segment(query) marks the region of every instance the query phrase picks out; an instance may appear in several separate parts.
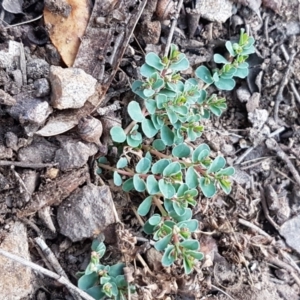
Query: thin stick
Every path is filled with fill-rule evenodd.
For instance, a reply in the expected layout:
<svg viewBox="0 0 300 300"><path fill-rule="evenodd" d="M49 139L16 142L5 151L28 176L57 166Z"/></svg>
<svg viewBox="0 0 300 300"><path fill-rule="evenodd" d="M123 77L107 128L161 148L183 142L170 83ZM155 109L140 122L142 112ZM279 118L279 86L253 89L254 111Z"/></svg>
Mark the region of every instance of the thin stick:
<svg viewBox="0 0 300 300"><path fill-rule="evenodd" d="M211 283L211 287L212 287L217 290L219 291L228 297L229 299L234 300L236 300L227 293L223 290L212 284Z"/></svg>
<svg viewBox="0 0 300 300"><path fill-rule="evenodd" d="M275 152L277 156L285 162L288 168L292 174L295 180L299 186L300 188L300 176L297 170L292 163L288 157L285 153L280 147L277 142L273 139L268 139L266 142L266 146L271 150Z"/></svg>
<svg viewBox="0 0 300 300"><path fill-rule="evenodd" d="M289 77L293 62L297 52L293 52L290 57L289 60L288 65L285 72L283 77L281 81L281 85L280 86L275 100L274 113L274 119L277 124L278 121L278 116L279 106L280 104L283 100L283 91L288 82L288 77Z"/></svg>
<svg viewBox="0 0 300 300"><path fill-rule="evenodd" d="M259 187L261 195L261 201L264 214L266 218L273 227L278 231L279 231L280 227L278 224L276 224L274 220L270 217L268 208L267 207L266 199L265 198L264 191L261 185L259 185Z"/></svg>
<svg viewBox="0 0 300 300"><path fill-rule="evenodd" d="M240 218L239 217L238 222L241 224L252 229L261 235L262 235L270 239L271 241L273 238L263 230L257 226L250 222Z"/></svg>
<svg viewBox="0 0 300 300"><path fill-rule="evenodd" d="M94 300L94 298L90 296L86 293L75 286L66 278L44 268L34 263L24 259L16 255L10 253L2 249L0 249L0 254L23 265L28 267L45 275L51 278L56 280L68 288L73 290L80 295L83 299L88 300Z"/></svg>
<svg viewBox="0 0 300 300"><path fill-rule="evenodd" d="M10 28L26 24L36 21L42 18L43 16L43 14L33 19L29 20L19 23L6 26L5 28Z"/></svg>
<svg viewBox="0 0 300 300"><path fill-rule="evenodd" d="M178 8L174 20L173 18L172 22L168 38L165 49L164 56L168 56L169 51L171 42L173 37L174 32L177 22L177 20L179 16L183 2L183 0L180 0L178 4Z"/></svg>
<svg viewBox="0 0 300 300"><path fill-rule="evenodd" d="M26 168L36 169L50 167L56 166L59 164L57 163L37 163L23 162L11 161L7 161L1 160L0 162L0 166L12 166Z"/></svg>

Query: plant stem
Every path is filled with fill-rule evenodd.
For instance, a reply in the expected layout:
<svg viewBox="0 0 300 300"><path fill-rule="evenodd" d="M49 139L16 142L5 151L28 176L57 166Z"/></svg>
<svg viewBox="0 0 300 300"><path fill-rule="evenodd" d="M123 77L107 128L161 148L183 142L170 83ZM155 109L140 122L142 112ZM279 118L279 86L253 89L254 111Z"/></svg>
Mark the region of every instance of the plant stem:
<svg viewBox="0 0 300 300"><path fill-rule="evenodd" d="M98 163L98 166L101 168L112 171L112 172L116 171L120 174L132 177L136 174L135 173L123 170L118 169L107 165L106 164Z"/></svg>
<svg viewBox="0 0 300 300"><path fill-rule="evenodd" d="M162 215L162 216L166 217L164 216L168 216L168 214L164 208L163 207L160 200L155 196L153 197L154 203L157 207Z"/></svg>

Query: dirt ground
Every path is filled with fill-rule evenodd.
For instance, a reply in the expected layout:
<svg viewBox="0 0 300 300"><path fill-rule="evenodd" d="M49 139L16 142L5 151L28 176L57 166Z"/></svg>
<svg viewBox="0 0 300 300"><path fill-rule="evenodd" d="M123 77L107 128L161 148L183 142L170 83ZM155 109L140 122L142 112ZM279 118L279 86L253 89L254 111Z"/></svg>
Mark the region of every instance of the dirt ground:
<svg viewBox="0 0 300 300"><path fill-rule="evenodd" d="M215 52L225 54L225 41L237 39L242 27L255 39L256 53L249 57L250 72L247 79L238 81L233 92L217 92L226 97L228 108L219 119L215 117L205 122L205 132L196 143L207 143L215 154L222 154L236 170L233 180L233 190L228 196L221 192L210 199L200 196L193 212L200 229L197 233L205 259L201 261L192 275L185 276L175 268L163 269L160 263L160 256L150 244L149 236L144 235L135 211L142 199L135 193L126 193L114 185L111 172L98 173L97 160L104 156L117 160L110 147L109 130L113 124L127 126L130 121L126 111L129 102L136 97L130 90L130 84L140 76L138 71L147 52L163 53L178 4L169 0L145 1L122 0L118 1L50 0L1 0L0 12L0 247L61 275L48 258L47 250L42 251L36 238L40 237L51 250L71 282L76 285L76 272L84 270L89 261L91 241L104 232L107 251L103 261L108 264L124 260L117 237L112 208L108 203L112 200L126 232L138 238L126 261L135 269L134 276L139 293L131 299L175 299L300 300L300 94L300 2L295 0L183 1L172 40L189 59L191 66L184 74L189 77L200 64L214 68L212 57ZM4 270L0 280L0 299L34 299L42 300L74 299L63 285L39 273L9 262L0 255L0 267ZM62 93L79 95L70 102L59 101ZM100 198L108 200L99 207L94 201ZM136 258L138 252L144 260L146 267ZM88 134L90 127L96 132L91 138ZM101 132L97 131L99 126L98 119L102 122ZM81 96L89 101L80 102ZM72 67L82 69L75 72Z"/></svg>

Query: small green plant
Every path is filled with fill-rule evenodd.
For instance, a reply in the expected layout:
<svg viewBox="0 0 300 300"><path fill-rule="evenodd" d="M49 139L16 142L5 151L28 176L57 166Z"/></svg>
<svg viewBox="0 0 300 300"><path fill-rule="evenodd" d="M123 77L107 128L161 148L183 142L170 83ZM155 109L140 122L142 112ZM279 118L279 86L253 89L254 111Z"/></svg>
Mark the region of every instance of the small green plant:
<svg viewBox="0 0 300 300"><path fill-rule="evenodd" d="M131 101L128 106L128 113L133 121L126 129L117 126L112 128L110 132L113 141L118 148L120 157L115 167L108 166L106 158L99 159L99 168L113 171L114 185L121 186L126 193L132 190L148 195L138 207L138 213L143 217L149 214L150 209L153 205L157 207L157 212L148 218L144 226L144 233L153 235L156 250L163 251L162 264L168 267L178 260L182 263L186 274L191 273L196 261L203 258L198 241L192 238L192 233L198 229L198 221L193 219L191 207L196 206L198 194L200 190L205 197L212 197L220 187L228 195L231 190L230 176L234 174L234 167L225 167L226 161L221 155L211 159L209 146L205 144L195 146L191 143L201 136L205 126L200 121L210 118L211 113L219 117L227 107L225 98L219 97L215 94L208 95L207 88L213 83L219 90L232 90L235 86L234 77L245 78L248 74L247 56L255 51L253 38L248 36L242 29L238 43L226 42L226 47L230 55L228 59L218 54L214 54L214 61L222 67L211 72L206 66L199 66L195 71L196 78L183 79L180 73L189 67L189 63L185 55L179 52L175 45L171 45L170 56L161 58L154 53L146 54L145 63L139 71L145 79L135 81L132 85L132 89L143 101Z"/></svg>
<svg viewBox="0 0 300 300"><path fill-rule="evenodd" d="M98 300L107 298L117 300L123 300L127 299L128 290L130 290L130 293L134 293L136 288L132 285L129 285L125 278L123 270L126 264L120 263L116 264L112 266L105 266L99 263L101 257L105 254L106 248L103 242L99 242L98 240L94 240L92 244L92 248L91 259L89 264L84 272L77 274L81 276L78 281L78 287L93 297Z"/></svg>

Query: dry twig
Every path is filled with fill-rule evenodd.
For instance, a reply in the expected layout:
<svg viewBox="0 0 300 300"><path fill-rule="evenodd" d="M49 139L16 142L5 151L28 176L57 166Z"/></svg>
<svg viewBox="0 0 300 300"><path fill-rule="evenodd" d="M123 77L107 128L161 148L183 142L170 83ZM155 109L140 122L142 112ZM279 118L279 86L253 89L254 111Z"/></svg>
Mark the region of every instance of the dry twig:
<svg viewBox="0 0 300 300"><path fill-rule="evenodd" d="M266 146L271 150L275 152L277 156L285 162L288 168L292 174L295 180L299 186L300 188L300 177L298 172L288 157L285 153L280 147L276 141L277 140L272 139L268 139L266 142Z"/></svg>
<svg viewBox="0 0 300 300"><path fill-rule="evenodd" d="M62 284L69 289L73 290L76 293L85 300L94 300L94 298L90 296L86 293L75 286L66 278L44 268L34 263L24 259L16 255L10 253L2 249L0 249L0 254L19 263L47 276L58 281L58 282Z"/></svg>

